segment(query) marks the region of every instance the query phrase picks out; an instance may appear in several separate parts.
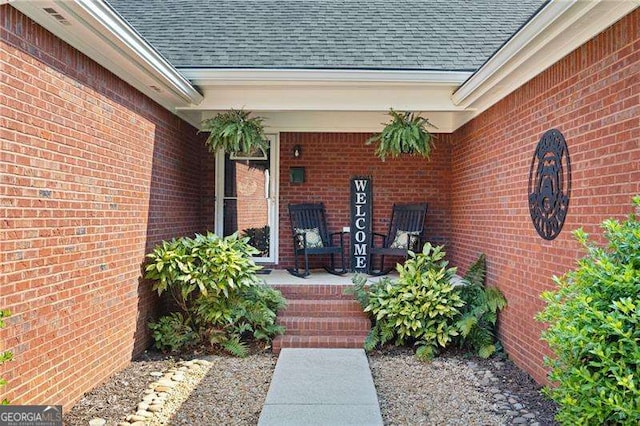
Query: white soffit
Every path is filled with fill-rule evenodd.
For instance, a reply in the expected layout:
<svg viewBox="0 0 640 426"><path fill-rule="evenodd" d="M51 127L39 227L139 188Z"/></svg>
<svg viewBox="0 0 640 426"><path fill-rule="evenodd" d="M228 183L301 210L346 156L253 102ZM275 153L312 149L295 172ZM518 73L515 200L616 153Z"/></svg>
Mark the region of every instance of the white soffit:
<svg viewBox="0 0 640 426"><path fill-rule="evenodd" d="M552 0L519 31L452 95L454 105L473 111L465 122L478 115L536 76L638 7L638 2L634 0Z"/></svg>
<svg viewBox="0 0 640 426"><path fill-rule="evenodd" d="M386 111L266 111L256 110L252 113L265 119L264 124L267 132L348 132L361 133L380 132L386 123L390 121L390 117ZM455 128L457 121L464 119L468 112L455 112L432 111L423 115L436 127L429 129L435 133L451 133ZM192 120L201 120L213 117L222 110L209 110L205 111L180 111L185 114L199 114Z"/></svg>
<svg viewBox="0 0 640 426"><path fill-rule="evenodd" d="M271 120L274 129L285 131L379 131L382 121L389 121L385 114L389 109L421 111L443 132L452 132L452 123L459 121L453 117L460 113L465 113L463 108L455 106L451 99L452 92L470 76L471 72L375 70L235 69L180 69L183 75L201 90L205 99L197 106L178 108L179 113L185 115L202 110L202 119L211 116L211 111L219 111L231 108L244 108ZM298 123L288 123L284 120L298 120Z"/></svg>
<svg viewBox="0 0 640 426"><path fill-rule="evenodd" d="M98 0L16 0L10 4L55 35L94 60L107 69L169 110L175 113L175 107L197 104L202 100L202 96L189 82L106 3Z"/></svg>

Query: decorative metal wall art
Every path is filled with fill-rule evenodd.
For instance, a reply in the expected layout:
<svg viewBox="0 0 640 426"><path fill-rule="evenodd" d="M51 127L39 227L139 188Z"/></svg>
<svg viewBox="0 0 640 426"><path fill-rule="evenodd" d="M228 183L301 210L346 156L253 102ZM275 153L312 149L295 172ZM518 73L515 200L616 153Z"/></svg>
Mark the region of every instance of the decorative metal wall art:
<svg viewBox="0 0 640 426"><path fill-rule="evenodd" d="M553 240L561 231L568 211L571 188L571 172L570 159L567 144L561 132L556 129L551 129L544 133L537 146L532 160L529 177L528 191L529 209L533 224L540 236L547 240Z"/></svg>

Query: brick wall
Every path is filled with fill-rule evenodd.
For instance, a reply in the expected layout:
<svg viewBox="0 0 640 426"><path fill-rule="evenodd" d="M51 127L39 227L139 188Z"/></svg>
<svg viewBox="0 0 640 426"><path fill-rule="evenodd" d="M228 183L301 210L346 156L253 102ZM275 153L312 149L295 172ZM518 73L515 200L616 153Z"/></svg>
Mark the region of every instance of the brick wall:
<svg viewBox="0 0 640 426"><path fill-rule="evenodd" d="M125 365L150 343L146 323L154 313L156 299L146 283L140 283L140 267L146 251L161 239L203 230L208 201L201 200L200 160L208 158L194 129L9 6L0 6L1 34L0 155L0 306L13 312L7 327L0 332L0 348L14 351L15 360L0 367L0 375L10 382L1 392L15 403L63 404L67 408L85 392Z"/></svg>
<svg viewBox="0 0 640 426"><path fill-rule="evenodd" d="M543 307L538 294L553 287L551 276L561 274L574 267L576 259L584 254L569 232L581 226L589 233L600 233L598 224L607 217L622 217L630 212L631 197L640 192L640 11L636 11L563 59L452 135L451 246L449 253L454 263L466 269L481 251L487 254L489 284L498 286L507 296L509 306L500 318L500 336L510 357L541 383L546 379L542 359L549 349L538 340L542 326L533 320L533 315ZM544 132L552 128L558 128L565 136L571 156L573 176L569 212L562 233L554 241L545 241L537 235L528 212L527 188L530 163L537 143Z"/></svg>
<svg viewBox="0 0 640 426"><path fill-rule="evenodd" d="M373 228L375 232L386 233L393 203L429 202L426 223L426 238L435 243L446 243L450 237L449 201L450 169L450 147L444 134L436 140L436 147L430 160L406 155L383 162L374 155L374 146L365 146L365 141L371 135L359 133L280 133L280 186L279 201L280 233L279 267L293 266L292 239L288 210L288 203L315 202L324 202L327 213L329 232L337 232L350 225L350 177L365 175L372 176L373 192ZM289 167L305 167L305 184L290 184ZM296 160L291 153L295 145L302 145L302 156Z"/></svg>

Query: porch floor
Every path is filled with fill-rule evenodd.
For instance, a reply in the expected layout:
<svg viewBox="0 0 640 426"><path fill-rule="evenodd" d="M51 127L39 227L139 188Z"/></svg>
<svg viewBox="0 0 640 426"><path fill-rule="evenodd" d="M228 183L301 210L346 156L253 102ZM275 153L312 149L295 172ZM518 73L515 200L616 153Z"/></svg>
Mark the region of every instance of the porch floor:
<svg viewBox="0 0 640 426"><path fill-rule="evenodd" d="M292 275L287 271L274 269L268 274L259 276L269 285L351 285L354 273L349 273L342 276L333 275L321 269L317 270L311 270L311 274L305 278L300 278ZM366 276L371 281L376 282L382 278L381 276ZM397 272L393 271L386 276L394 279L398 277Z"/></svg>

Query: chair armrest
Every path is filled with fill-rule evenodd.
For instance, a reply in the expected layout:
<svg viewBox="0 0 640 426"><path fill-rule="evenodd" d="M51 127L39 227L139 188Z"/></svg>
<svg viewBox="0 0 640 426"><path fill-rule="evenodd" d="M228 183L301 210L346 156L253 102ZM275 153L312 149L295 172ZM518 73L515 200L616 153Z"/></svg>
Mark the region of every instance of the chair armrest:
<svg viewBox="0 0 640 426"><path fill-rule="evenodd" d="M329 236L330 240L333 240L333 237L337 235L340 235L340 246L343 247L344 247L344 239L343 241L344 235L348 232L340 231L338 232L330 233Z"/></svg>

